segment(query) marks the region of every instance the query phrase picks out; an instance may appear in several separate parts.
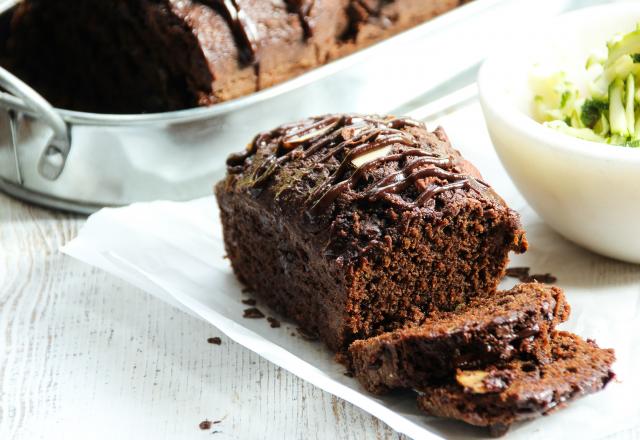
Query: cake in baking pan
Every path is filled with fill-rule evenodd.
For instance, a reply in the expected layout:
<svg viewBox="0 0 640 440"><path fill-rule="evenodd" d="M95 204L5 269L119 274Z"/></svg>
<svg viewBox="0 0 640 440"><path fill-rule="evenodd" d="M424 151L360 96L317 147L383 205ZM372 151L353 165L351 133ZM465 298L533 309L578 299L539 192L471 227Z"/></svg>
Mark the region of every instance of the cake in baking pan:
<svg viewBox="0 0 640 440"><path fill-rule="evenodd" d="M125 1L103 0L25 0L13 11L1 63L26 81L58 107L95 112L118 113L159 112L213 104L249 94L296 76L312 68L386 38L454 8L464 2L457 0L136 0Z"/></svg>

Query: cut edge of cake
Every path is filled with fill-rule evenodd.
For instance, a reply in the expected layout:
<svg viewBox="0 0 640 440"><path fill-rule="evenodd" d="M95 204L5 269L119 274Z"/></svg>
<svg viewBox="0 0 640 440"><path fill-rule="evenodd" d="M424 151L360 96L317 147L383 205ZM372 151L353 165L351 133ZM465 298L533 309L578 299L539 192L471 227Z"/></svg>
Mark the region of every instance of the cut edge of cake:
<svg viewBox="0 0 640 440"><path fill-rule="evenodd" d="M550 351L549 338L556 325L567 320L570 310L563 291L559 288L536 283L519 284L510 290L475 298L469 304L451 312L437 312L426 318L422 325L405 328L353 343L349 346L350 362L355 376L369 392L380 394L395 388L408 388L431 382L436 382L453 374L456 370L480 367L494 363L508 361L517 355L543 363L548 362Z"/></svg>

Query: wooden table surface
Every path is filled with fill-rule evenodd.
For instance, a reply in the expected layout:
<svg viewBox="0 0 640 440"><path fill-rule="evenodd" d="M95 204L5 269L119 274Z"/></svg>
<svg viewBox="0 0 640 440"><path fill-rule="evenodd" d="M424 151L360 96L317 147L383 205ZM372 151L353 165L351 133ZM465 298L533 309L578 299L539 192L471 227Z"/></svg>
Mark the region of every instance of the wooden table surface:
<svg viewBox="0 0 640 440"><path fill-rule="evenodd" d="M296 377L226 338L211 325L178 310L110 275L60 254L59 247L75 236L84 221L83 217L36 208L0 194L0 440L67 439L121 439L166 438L193 439L213 438L228 439L395 439L401 437L376 418ZM207 344L207 337L221 336L221 345ZM206 419L212 422L210 429L201 430L198 425Z"/></svg>

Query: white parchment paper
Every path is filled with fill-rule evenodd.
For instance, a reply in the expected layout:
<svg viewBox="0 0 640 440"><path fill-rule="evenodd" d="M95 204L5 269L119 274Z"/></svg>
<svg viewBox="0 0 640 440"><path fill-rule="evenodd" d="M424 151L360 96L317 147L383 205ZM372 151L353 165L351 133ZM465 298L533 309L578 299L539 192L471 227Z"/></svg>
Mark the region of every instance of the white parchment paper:
<svg viewBox="0 0 640 440"><path fill-rule="evenodd" d="M425 416L416 409L414 395L409 392L378 398L367 394L355 380L344 375L344 367L333 361L333 356L322 344L291 335L296 327L259 304L261 311L281 319L283 326L271 329L266 319L244 319L242 315L247 306L240 301L246 297L225 259L216 203L213 196L185 203L165 202L143 203L117 209L104 209L91 216L77 237L63 248L63 252L113 274L170 303L209 322L237 342L296 375L376 416L394 429L416 439L457 438L482 438L486 432L459 423ZM478 105L473 104L441 120L457 148L475 164L513 208L521 213L531 246L526 255L513 257L512 266L531 266L532 273L551 272L558 277L558 284L565 289L572 308L572 317L563 327L586 337L595 338L601 346L615 348L618 359L615 367L619 380L609 385L605 391L583 399L550 416L512 427L507 439L592 439L640 428L640 267L614 261L595 255L568 242L547 227L528 206L509 179L493 151Z"/></svg>

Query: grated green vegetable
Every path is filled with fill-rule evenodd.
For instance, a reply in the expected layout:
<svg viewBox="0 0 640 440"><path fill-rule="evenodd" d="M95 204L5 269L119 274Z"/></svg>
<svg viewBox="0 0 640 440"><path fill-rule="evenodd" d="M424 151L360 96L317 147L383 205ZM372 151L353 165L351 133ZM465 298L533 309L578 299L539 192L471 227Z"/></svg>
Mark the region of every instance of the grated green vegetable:
<svg viewBox="0 0 640 440"><path fill-rule="evenodd" d="M546 73L537 67L531 75L531 86L534 93L534 117L544 125L558 131L581 139L618 145L633 148L640 148L640 88L637 83L640 79L640 23L636 29L628 34L615 36L602 48L595 51L587 60L585 64L586 87L578 87L574 81L570 80L565 72Z"/></svg>

